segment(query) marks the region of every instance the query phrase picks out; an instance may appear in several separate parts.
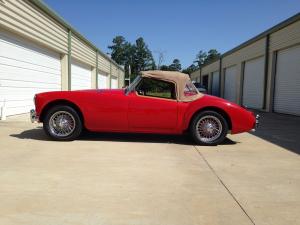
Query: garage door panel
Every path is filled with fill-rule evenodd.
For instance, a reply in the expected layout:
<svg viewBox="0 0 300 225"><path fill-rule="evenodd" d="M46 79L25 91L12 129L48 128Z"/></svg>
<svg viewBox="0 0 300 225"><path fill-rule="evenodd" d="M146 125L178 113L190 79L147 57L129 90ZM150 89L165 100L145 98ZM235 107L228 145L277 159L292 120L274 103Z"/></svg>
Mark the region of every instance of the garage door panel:
<svg viewBox="0 0 300 225"><path fill-rule="evenodd" d="M34 89L34 93L36 89L41 89L52 90L50 89L56 90L57 88L57 84L55 83L47 83L30 81L14 80L7 80L3 79L0 81L1 87L11 87L13 91L14 89L17 90L18 90L21 88L29 88Z"/></svg>
<svg viewBox="0 0 300 225"><path fill-rule="evenodd" d="M71 89L74 90L87 89L91 89L92 87L91 75L92 71L91 72L91 67L76 60L72 59L71 70Z"/></svg>
<svg viewBox="0 0 300 225"><path fill-rule="evenodd" d="M40 92L61 90L61 73L60 54L41 47L31 43L30 41L15 37L13 34L5 33L1 31L0 36L0 107L2 107L5 101L7 115L11 115L15 114L28 112L34 105L32 100L35 94Z"/></svg>
<svg viewBox="0 0 300 225"><path fill-rule="evenodd" d="M111 88L114 89L118 89L118 79L116 78L112 78L111 81Z"/></svg>
<svg viewBox="0 0 300 225"><path fill-rule="evenodd" d="M26 106L31 106L33 103L33 99L27 99L23 100L13 100L5 102L5 105L9 108L14 108Z"/></svg>
<svg viewBox="0 0 300 225"><path fill-rule="evenodd" d="M56 88L40 88L42 87L34 88L35 89L28 87L1 87L0 90L0 99L15 99L17 95L18 97L19 100L29 99L27 98L33 99L34 95L38 93L49 91L55 91L58 89Z"/></svg>
<svg viewBox="0 0 300 225"><path fill-rule="evenodd" d="M236 102L236 87L237 71L236 66L232 66L225 69L225 79L224 94L224 98L232 102Z"/></svg>
<svg viewBox="0 0 300 225"><path fill-rule="evenodd" d="M276 73L275 79L274 102L274 110L275 112L291 114L296 115L300 115L300 45L292 48L286 49L278 52L277 58Z"/></svg>
<svg viewBox="0 0 300 225"><path fill-rule="evenodd" d="M25 62L35 64L42 65L47 68L52 68L56 69L60 65L60 61L57 61L57 56L58 54L46 49L40 47L36 45L26 41L20 39L8 34L0 33L0 56L10 59L14 59L16 61ZM41 62L42 59L45 63ZM17 50L18 54L15 54Z"/></svg>
<svg viewBox="0 0 300 225"><path fill-rule="evenodd" d="M262 109L263 107L264 89L264 70L265 62L264 57L261 57L256 59L248 61L245 63L244 74L243 95L243 105L244 105L250 108L257 109Z"/></svg>
<svg viewBox="0 0 300 225"><path fill-rule="evenodd" d="M108 87L108 76L103 74L100 74L99 72L98 77L98 89L107 89Z"/></svg>
<svg viewBox="0 0 300 225"><path fill-rule="evenodd" d="M1 80L7 80L17 81L32 82L48 84L54 84L58 87L61 83L61 77L56 75L50 76L52 75L48 75L46 80L45 78L44 80L44 75L38 72L32 71L33 72L21 70L16 69L15 71L11 71L1 70L2 68L0 65L0 74Z"/></svg>
<svg viewBox="0 0 300 225"><path fill-rule="evenodd" d="M217 96L219 96L219 82L220 84L219 80L220 82L219 78L220 80L219 72L213 72L212 75L212 95Z"/></svg>
<svg viewBox="0 0 300 225"><path fill-rule="evenodd" d="M6 114L7 116L21 114L28 112L32 109L33 109L32 104L28 105L25 105L17 107L7 107L6 110Z"/></svg>
<svg viewBox="0 0 300 225"><path fill-rule="evenodd" d="M39 73L53 74L54 75L60 76L61 71L60 68L60 64L59 62L56 68L52 68L44 66L45 65L40 65L33 63L29 63L24 61L20 61L4 57L0 56L1 60L1 62L0 66L1 66L3 70L11 70L11 67L15 67L13 68L18 69L25 71L35 71Z"/></svg>

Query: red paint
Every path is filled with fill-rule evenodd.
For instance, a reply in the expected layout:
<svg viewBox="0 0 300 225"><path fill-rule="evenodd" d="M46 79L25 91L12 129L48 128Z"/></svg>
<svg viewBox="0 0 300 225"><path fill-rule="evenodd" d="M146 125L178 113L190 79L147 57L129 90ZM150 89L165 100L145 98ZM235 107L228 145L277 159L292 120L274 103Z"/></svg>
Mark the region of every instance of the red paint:
<svg viewBox="0 0 300 225"><path fill-rule="evenodd" d="M253 113L235 104L220 98L206 95L199 99L191 102L178 102L174 100L140 96L133 92L126 96L123 89L117 90L95 90L73 91L47 92L36 95L36 110L38 117L48 104L54 101L63 100L73 103L80 109L83 115L85 128L92 131L123 132L158 133L175 134L180 134L187 130L190 122L195 113L206 108L216 108L226 113L230 119L232 124L232 128L231 133L234 134L249 131L255 126L255 117Z"/></svg>

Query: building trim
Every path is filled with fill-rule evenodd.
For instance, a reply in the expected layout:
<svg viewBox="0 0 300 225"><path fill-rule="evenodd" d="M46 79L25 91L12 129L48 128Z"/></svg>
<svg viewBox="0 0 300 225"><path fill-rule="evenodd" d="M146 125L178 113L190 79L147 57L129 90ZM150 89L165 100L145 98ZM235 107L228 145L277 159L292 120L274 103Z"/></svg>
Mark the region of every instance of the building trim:
<svg viewBox="0 0 300 225"><path fill-rule="evenodd" d="M39 0L28 0L44 12L49 16L66 28L68 30L72 32L72 34L73 34L92 48L96 51L98 51L100 55L101 55L123 71L124 71L122 67L119 65L106 54L104 53L98 48L93 44L77 31L68 23L60 16L56 13L53 9L43 2Z"/></svg>
<svg viewBox="0 0 300 225"><path fill-rule="evenodd" d="M98 88L98 50L96 50L96 66L95 70L96 74L96 80L95 78L96 83L95 86L97 90Z"/></svg>
<svg viewBox="0 0 300 225"><path fill-rule="evenodd" d="M202 86L202 69L201 66L199 71L200 75L199 78L199 82Z"/></svg>
<svg viewBox="0 0 300 225"><path fill-rule="evenodd" d="M238 101L240 104L241 105L243 105L244 88L244 87L245 67L246 61L243 61L241 64L240 84L239 89L240 87L240 93L238 97L239 98Z"/></svg>
<svg viewBox="0 0 300 225"><path fill-rule="evenodd" d="M222 89L221 87L222 83L222 57L220 57L219 66L219 93L218 94L220 98L222 95L222 91L221 93Z"/></svg>
<svg viewBox="0 0 300 225"><path fill-rule="evenodd" d="M271 78L271 82L270 95L269 112L274 112L274 105L275 89L276 77L277 61L277 55L278 51L274 51L273 53L272 62Z"/></svg>
<svg viewBox="0 0 300 225"><path fill-rule="evenodd" d="M72 46L72 32L70 29L68 32L68 63L67 61L68 65L68 90L71 90L71 58L72 50L71 52Z"/></svg>
<svg viewBox="0 0 300 225"><path fill-rule="evenodd" d="M263 110L266 110L267 106L266 107L267 99L267 85L268 81L269 67L269 53L270 39L270 35L269 33L266 37L265 48L265 59L264 76L264 88L263 105Z"/></svg>

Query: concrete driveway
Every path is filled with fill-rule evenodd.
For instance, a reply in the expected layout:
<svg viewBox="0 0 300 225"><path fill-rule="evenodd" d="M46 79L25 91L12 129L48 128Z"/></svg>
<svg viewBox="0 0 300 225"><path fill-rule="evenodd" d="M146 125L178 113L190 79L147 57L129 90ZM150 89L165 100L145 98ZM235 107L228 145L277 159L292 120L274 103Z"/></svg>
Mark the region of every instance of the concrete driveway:
<svg viewBox="0 0 300 225"><path fill-rule="evenodd" d="M71 142L57 142L49 141L38 124L31 124L25 115L11 118L0 123L0 224L7 225L25 224L52 225L73 224L96 225L212 225L216 224L225 225L261 224L272 225L300 224L300 159L298 155L279 146L248 133L232 136L222 145L214 147L195 146L185 137L145 135L98 134L86 134L79 140Z"/></svg>

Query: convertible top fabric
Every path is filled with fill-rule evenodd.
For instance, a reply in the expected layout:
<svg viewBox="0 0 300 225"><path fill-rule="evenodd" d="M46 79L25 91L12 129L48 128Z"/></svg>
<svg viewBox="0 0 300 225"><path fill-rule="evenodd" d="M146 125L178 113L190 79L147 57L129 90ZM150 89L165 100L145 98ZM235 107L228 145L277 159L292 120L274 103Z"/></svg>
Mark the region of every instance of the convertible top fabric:
<svg viewBox="0 0 300 225"><path fill-rule="evenodd" d="M198 94L190 95L185 94L185 90L187 85L193 85L188 75L183 73L171 71L169 71L151 70L153 71L142 71L141 74L142 77L146 77L158 79L172 82L176 84L177 90L178 101L187 102L193 101L203 96L203 94L198 92L199 91L195 88Z"/></svg>

